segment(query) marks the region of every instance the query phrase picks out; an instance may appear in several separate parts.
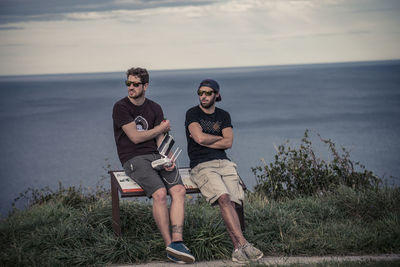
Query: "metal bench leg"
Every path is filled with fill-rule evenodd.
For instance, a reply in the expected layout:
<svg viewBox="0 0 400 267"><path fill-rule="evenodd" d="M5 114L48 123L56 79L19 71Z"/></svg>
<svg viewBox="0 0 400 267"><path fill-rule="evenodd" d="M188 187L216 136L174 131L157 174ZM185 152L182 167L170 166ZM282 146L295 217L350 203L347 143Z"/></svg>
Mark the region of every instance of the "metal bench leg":
<svg viewBox="0 0 400 267"><path fill-rule="evenodd" d="M120 214L119 197L117 183L116 179L111 174L111 185L112 205L112 225L114 232L117 236L121 236Z"/></svg>

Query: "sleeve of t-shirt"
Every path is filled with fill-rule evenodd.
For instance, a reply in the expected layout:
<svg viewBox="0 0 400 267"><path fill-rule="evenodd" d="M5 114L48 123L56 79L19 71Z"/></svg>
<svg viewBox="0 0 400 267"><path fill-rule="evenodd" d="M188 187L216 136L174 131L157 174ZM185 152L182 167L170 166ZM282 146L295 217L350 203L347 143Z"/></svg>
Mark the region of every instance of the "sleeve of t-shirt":
<svg viewBox="0 0 400 267"><path fill-rule="evenodd" d="M123 105L116 103L113 108L113 112L112 117L115 123L118 127L122 127L122 126L131 122L135 120L134 119L130 113L129 114L128 108Z"/></svg>
<svg viewBox="0 0 400 267"><path fill-rule="evenodd" d="M222 125L221 127L222 129L230 127L233 128L233 127L231 123L231 118L229 113L227 112L225 112L224 117L222 121Z"/></svg>
<svg viewBox="0 0 400 267"><path fill-rule="evenodd" d="M185 125L187 127L193 122L198 122L198 117L194 109L190 109L186 112Z"/></svg>

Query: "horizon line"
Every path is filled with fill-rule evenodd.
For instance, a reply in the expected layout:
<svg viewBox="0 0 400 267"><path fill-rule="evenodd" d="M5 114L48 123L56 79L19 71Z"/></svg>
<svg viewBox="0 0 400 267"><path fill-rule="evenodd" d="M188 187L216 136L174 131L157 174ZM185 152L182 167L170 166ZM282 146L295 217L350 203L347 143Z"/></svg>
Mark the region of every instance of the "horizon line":
<svg viewBox="0 0 400 267"><path fill-rule="evenodd" d="M400 58L396 59L384 59L370 60L348 61L326 62L297 63L266 65L255 65L233 66L209 67L193 68L159 69L155 69L145 68L150 72L156 72L179 71L189 71L212 70L232 69L247 68L263 68L268 67L272 68L279 67L288 67L320 65L348 64L353 64L362 63L360 64L376 63L391 62L400 61ZM0 74L0 78L13 78L21 76L23 77L36 76L41 76L64 75L79 75L102 74L108 74L113 73L126 72L123 70L117 70L111 71L105 71L83 72L60 72L50 73L16 74Z"/></svg>

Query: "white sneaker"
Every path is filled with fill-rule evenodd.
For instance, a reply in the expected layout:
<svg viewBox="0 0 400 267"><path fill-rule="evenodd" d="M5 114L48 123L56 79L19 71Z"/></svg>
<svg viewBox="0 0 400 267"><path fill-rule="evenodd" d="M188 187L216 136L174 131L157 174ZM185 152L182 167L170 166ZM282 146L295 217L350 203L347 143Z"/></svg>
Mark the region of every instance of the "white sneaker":
<svg viewBox="0 0 400 267"><path fill-rule="evenodd" d="M244 252L248 258L248 259L253 260L257 260L263 257L263 252L256 248L251 244L247 242L246 244L241 247L241 248Z"/></svg>
<svg viewBox="0 0 400 267"><path fill-rule="evenodd" d="M241 247L238 247L240 248L234 250L232 254L232 261L235 262L243 264L244 263L248 263L249 261L249 260L245 253Z"/></svg>

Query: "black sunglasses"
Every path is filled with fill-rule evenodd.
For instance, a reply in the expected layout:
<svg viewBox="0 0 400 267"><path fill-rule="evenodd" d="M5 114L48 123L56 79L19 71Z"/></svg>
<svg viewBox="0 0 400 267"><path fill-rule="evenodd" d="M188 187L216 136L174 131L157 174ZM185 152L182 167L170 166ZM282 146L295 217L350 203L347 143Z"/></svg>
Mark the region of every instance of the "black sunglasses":
<svg viewBox="0 0 400 267"><path fill-rule="evenodd" d="M135 87L140 87L138 86L145 83L138 83L132 82L128 80L126 80L125 83L125 85L129 87L131 85L133 85Z"/></svg>
<svg viewBox="0 0 400 267"><path fill-rule="evenodd" d="M203 92L206 96L210 96L214 93L216 92L213 91L204 91L198 90L197 94L200 96L204 95L203 94Z"/></svg>

